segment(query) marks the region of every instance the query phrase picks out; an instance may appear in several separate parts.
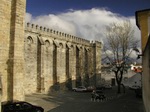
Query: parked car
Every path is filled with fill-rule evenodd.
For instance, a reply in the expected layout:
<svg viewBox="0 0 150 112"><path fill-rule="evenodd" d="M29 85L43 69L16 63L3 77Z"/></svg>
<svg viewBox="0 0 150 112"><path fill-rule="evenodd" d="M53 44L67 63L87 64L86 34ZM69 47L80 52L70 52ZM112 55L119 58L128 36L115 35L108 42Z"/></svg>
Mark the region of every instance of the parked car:
<svg viewBox="0 0 150 112"><path fill-rule="evenodd" d="M71 89L76 92L83 92L87 91L87 88L83 86L81 86Z"/></svg>
<svg viewBox="0 0 150 112"><path fill-rule="evenodd" d="M94 86L88 86L87 88L87 92L91 92L96 89Z"/></svg>
<svg viewBox="0 0 150 112"><path fill-rule="evenodd" d="M2 112L44 112L44 109L42 107L33 105L27 102L21 101L15 101L13 102L2 102Z"/></svg>
<svg viewBox="0 0 150 112"><path fill-rule="evenodd" d="M128 89L135 90L140 88L140 86L134 85L133 85L128 87L130 88Z"/></svg>

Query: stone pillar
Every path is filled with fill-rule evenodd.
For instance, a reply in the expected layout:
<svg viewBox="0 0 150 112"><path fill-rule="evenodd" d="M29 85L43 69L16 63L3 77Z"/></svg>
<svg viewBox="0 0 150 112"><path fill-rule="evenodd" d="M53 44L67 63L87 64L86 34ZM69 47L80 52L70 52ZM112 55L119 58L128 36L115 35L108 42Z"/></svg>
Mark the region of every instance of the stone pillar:
<svg viewBox="0 0 150 112"><path fill-rule="evenodd" d="M81 47L80 54L80 71L81 75L80 73L81 77L81 82L82 84L81 85L85 86L84 80L85 76L85 53L84 55L85 52L84 47Z"/></svg>
<svg viewBox="0 0 150 112"><path fill-rule="evenodd" d="M77 46L76 49L76 86L81 86L82 85L81 78L81 53L80 46Z"/></svg>
<svg viewBox="0 0 150 112"><path fill-rule="evenodd" d="M57 53L58 47L56 43L57 42L54 42L53 47L53 85L57 84L58 80L57 82Z"/></svg>
<svg viewBox="0 0 150 112"><path fill-rule="evenodd" d="M61 43L60 42L59 47L57 51L57 79L60 85L60 90L65 90L66 88L66 84L65 86L66 82L66 46L65 46Z"/></svg>
<svg viewBox="0 0 150 112"><path fill-rule="evenodd" d="M71 44L70 53L70 71L72 82L72 88L76 87L76 74L77 76L76 71L76 47L72 45Z"/></svg>
<svg viewBox="0 0 150 112"><path fill-rule="evenodd" d="M67 64L66 62L66 68L67 82L68 89L71 89L76 86L76 54L75 49L73 45L70 44L72 43L67 43L66 54L66 60Z"/></svg>
<svg viewBox="0 0 150 112"><path fill-rule="evenodd" d="M88 51L85 47L84 52L84 86L87 86L85 87L89 86L89 62L88 58L89 60L88 55Z"/></svg>
<svg viewBox="0 0 150 112"><path fill-rule="evenodd" d="M71 70L72 66L71 68L71 48L69 44L66 44L66 86L68 90L71 90L72 88L72 83Z"/></svg>
<svg viewBox="0 0 150 112"><path fill-rule="evenodd" d="M23 85L24 79L24 25L25 11L25 7L26 1L24 0L14 0L12 1L11 12L11 21L10 26L11 24L10 33L10 40L9 58L9 62L11 71L9 72L12 77L13 83L12 82L13 87L12 94L13 97L7 100L24 100L24 83ZM12 89L11 87L10 89Z"/></svg>
<svg viewBox="0 0 150 112"><path fill-rule="evenodd" d="M47 39L45 42L45 54L43 54L44 56L44 87L45 85L44 89L45 87L45 92L48 93L50 91L51 87L53 84L53 76L52 78L53 74L52 76L53 72L52 74L53 68L53 59L52 61L53 57L53 53L52 49L53 51L53 46L52 42L50 43Z"/></svg>
<svg viewBox="0 0 150 112"><path fill-rule="evenodd" d="M89 50L87 49L85 49L85 74L88 74L89 76Z"/></svg>
<svg viewBox="0 0 150 112"><path fill-rule="evenodd" d="M50 42L51 43L47 42L46 47L46 59L45 60L46 66L45 81L45 92L49 92L53 84L53 44L54 43Z"/></svg>
<svg viewBox="0 0 150 112"><path fill-rule="evenodd" d="M94 80L95 80L94 73L94 65L93 67L94 62L93 59L94 61L93 57L94 59L93 54L94 56L93 51L93 46L91 44L91 46L88 53L89 58L88 59L89 64L90 62L89 67L89 71L88 69L89 73L89 81L91 86L94 86L95 85Z"/></svg>
<svg viewBox="0 0 150 112"><path fill-rule="evenodd" d="M38 72L37 77L37 92L43 92L44 90L44 43L40 43L38 49L38 60L37 65L38 63L38 68L37 71L38 69L37 74Z"/></svg>
<svg viewBox="0 0 150 112"><path fill-rule="evenodd" d="M40 81L41 85L40 88L40 92L44 92L45 90L45 74L46 76L47 68L46 70L47 66L46 68L47 60L46 61L47 57L48 50L47 52L48 47L45 45L45 41L43 45L41 45L41 65L40 63L41 68Z"/></svg>

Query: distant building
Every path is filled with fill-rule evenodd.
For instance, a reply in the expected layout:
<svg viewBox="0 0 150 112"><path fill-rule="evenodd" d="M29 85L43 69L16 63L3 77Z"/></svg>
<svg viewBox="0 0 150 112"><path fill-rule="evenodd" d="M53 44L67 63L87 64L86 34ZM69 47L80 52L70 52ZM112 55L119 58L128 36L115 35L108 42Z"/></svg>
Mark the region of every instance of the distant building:
<svg viewBox="0 0 150 112"><path fill-rule="evenodd" d="M129 86L136 85L141 86L141 76L139 72L138 74L135 70L135 68L141 68L141 65L136 65L132 64L131 66L132 67L128 69L127 72L124 72L122 82L125 86ZM117 85L116 80L116 78L114 72L110 69L112 69L110 65L108 64L104 64L106 65L102 65L101 70L101 84L109 84L113 86Z"/></svg>
<svg viewBox="0 0 150 112"><path fill-rule="evenodd" d="M115 77L114 72L111 71L111 67L110 64L103 64L101 68L101 81L100 79L101 85L107 84L111 84L109 85L115 86L116 85L116 81Z"/></svg>
<svg viewBox="0 0 150 112"><path fill-rule="evenodd" d="M131 65L131 70L138 73L141 72L142 72L142 65L132 64Z"/></svg>

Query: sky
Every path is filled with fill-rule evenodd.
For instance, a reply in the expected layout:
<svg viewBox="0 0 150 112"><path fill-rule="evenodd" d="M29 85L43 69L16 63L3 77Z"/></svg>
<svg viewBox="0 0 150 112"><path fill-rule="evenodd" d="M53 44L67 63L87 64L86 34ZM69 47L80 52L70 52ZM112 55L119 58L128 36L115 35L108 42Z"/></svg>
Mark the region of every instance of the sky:
<svg viewBox="0 0 150 112"><path fill-rule="evenodd" d="M135 32L134 34L135 38L140 39L140 32L136 25L135 20L135 12L139 10L148 9L150 8L150 0L27 0L26 9L26 20L24 21L28 22L49 28L66 33L82 38L89 40L96 40L101 41L103 42L105 38L105 26L108 25L113 22L119 22L123 21L128 20L130 21Z"/></svg>

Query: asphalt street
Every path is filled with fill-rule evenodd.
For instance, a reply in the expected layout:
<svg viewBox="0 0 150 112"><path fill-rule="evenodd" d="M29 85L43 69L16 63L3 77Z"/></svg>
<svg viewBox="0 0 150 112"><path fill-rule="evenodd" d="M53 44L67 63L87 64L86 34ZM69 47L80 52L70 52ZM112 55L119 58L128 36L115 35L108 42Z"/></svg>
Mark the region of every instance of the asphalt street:
<svg viewBox="0 0 150 112"><path fill-rule="evenodd" d="M126 93L124 94L118 95L116 94L116 90L112 89L113 90L106 90L104 91L106 95L106 99L102 101L91 101L91 93L87 93L71 92L63 92L54 93L47 95L41 94L37 94L27 95L25 100L33 104L41 106L45 109L45 112L144 112L142 98L136 98L134 91L130 90L126 90Z"/></svg>

